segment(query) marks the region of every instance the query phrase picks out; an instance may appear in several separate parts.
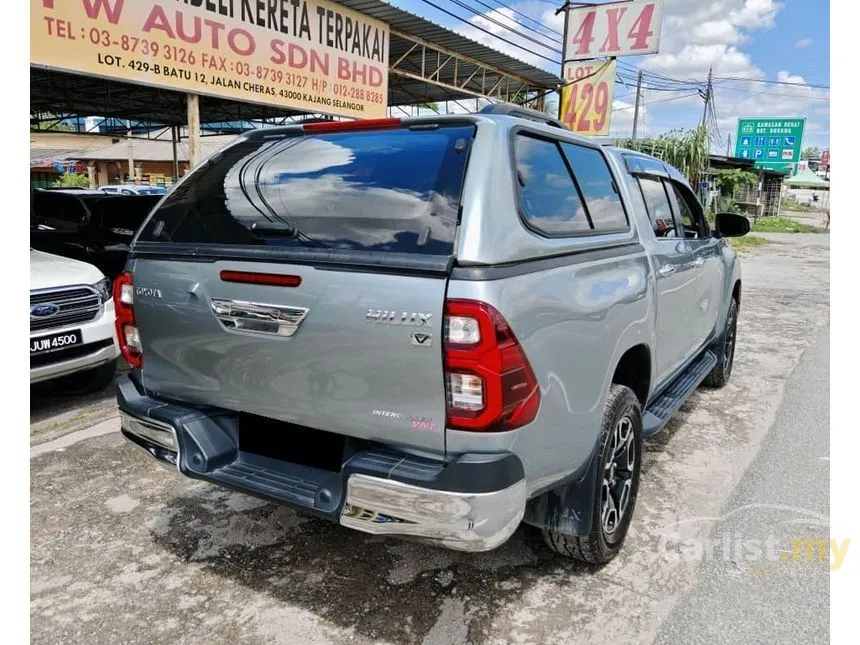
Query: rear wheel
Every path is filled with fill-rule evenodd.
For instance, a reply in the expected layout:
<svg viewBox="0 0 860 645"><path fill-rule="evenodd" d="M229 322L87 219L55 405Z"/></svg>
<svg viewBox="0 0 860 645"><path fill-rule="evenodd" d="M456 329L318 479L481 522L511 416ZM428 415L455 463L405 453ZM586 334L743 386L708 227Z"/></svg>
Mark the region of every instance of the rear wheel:
<svg viewBox="0 0 860 645"><path fill-rule="evenodd" d="M543 529L544 539L550 548L562 555L594 564L604 564L613 559L620 550L627 533L637 498L641 468L642 436L641 406L636 396L630 388L613 383L604 407L598 468L595 480L596 490L590 532L584 535L571 535Z"/></svg>
<svg viewBox="0 0 860 645"><path fill-rule="evenodd" d="M736 330L738 310L737 300L732 297L727 317L725 330L723 336L720 350L718 352L718 362L708 375L704 378L703 385L714 388L722 388L728 381L732 371L736 339Z"/></svg>
<svg viewBox="0 0 860 645"><path fill-rule="evenodd" d="M116 359L102 365L57 379L56 386L64 395L77 395L97 392L104 389L114 381L117 369L118 360Z"/></svg>

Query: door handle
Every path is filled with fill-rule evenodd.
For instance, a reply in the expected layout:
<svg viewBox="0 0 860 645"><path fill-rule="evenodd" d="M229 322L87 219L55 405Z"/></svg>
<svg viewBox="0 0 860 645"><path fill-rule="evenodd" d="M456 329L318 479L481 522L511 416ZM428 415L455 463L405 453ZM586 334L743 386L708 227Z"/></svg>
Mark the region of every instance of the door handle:
<svg viewBox="0 0 860 645"><path fill-rule="evenodd" d="M669 264L665 264L657 270L659 275L664 277L670 275L676 271L676 266Z"/></svg>
<svg viewBox="0 0 860 645"><path fill-rule="evenodd" d="M704 260L705 259L700 256L696 257L692 264L695 267L702 267L704 264Z"/></svg>

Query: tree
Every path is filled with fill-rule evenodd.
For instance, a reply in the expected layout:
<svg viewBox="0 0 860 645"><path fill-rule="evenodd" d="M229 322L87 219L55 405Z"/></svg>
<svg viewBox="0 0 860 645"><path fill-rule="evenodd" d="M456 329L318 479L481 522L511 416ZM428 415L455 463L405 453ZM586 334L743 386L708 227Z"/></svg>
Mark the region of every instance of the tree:
<svg viewBox="0 0 860 645"><path fill-rule="evenodd" d="M54 187L71 188L90 188L90 183L89 178L85 175L72 172L68 172L61 175L53 184Z"/></svg>
<svg viewBox="0 0 860 645"><path fill-rule="evenodd" d="M801 155L801 159L808 160L806 159L816 158L816 159L821 157L821 152L820 148L814 146L812 147L808 147L802 151Z"/></svg>
<svg viewBox="0 0 860 645"><path fill-rule="evenodd" d="M726 170L717 170L715 174L715 183L723 195L730 197L734 194L737 188L744 186L749 186L757 184L758 180L758 176L754 173L740 169L728 169Z"/></svg>
<svg viewBox="0 0 860 645"><path fill-rule="evenodd" d="M693 130L675 129L656 137L636 140L617 140L616 145L654 156L675 167L694 185L698 182L702 174L709 165L710 136L706 127L700 127Z"/></svg>

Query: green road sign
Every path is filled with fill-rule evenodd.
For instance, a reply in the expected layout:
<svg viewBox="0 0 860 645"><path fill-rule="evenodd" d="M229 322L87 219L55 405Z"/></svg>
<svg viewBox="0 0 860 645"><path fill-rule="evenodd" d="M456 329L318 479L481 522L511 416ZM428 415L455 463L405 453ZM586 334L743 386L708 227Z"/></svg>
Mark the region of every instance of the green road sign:
<svg viewBox="0 0 860 645"><path fill-rule="evenodd" d="M806 117L796 117L792 118L739 118L735 146L735 157L755 161L755 167L787 171L795 164L800 161L803 135Z"/></svg>

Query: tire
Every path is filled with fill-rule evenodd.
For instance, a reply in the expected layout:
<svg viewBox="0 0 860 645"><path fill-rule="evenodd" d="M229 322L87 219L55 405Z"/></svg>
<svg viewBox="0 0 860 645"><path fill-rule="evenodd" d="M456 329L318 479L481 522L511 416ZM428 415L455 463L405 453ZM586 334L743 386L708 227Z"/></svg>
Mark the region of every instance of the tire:
<svg viewBox="0 0 860 645"><path fill-rule="evenodd" d="M97 367L57 379L56 384L59 390L65 395L77 395L93 393L104 389L114 382L119 361L115 359Z"/></svg>
<svg viewBox="0 0 860 645"><path fill-rule="evenodd" d="M733 365L736 341L736 332L738 307L736 299L732 298L727 316L725 332L722 336L718 350L718 362L702 382L704 386L712 388L721 388L726 385L731 375Z"/></svg>
<svg viewBox="0 0 860 645"><path fill-rule="evenodd" d="M625 386L612 384L604 407L598 463L594 485L595 492L590 533L583 535L571 535L546 529L542 530L545 542L553 550L562 555L592 564L602 565L613 559L621 549L630 524L638 494L643 443L642 434L641 405L633 391Z"/></svg>

